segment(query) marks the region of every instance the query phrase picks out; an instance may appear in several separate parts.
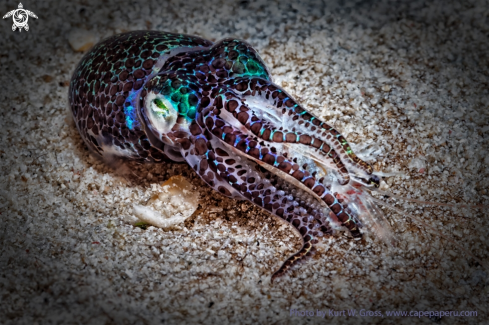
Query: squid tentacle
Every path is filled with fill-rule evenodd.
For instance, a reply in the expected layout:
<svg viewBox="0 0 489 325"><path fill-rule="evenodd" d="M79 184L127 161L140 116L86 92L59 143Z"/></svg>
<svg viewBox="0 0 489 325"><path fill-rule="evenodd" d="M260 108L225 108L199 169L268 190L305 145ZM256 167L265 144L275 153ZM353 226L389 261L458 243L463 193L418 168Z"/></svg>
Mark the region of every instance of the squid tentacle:
<svg viewBox="0 0 489 325"><path fill-rule="evenodd" d="M370 176L374 169L367 163L355 155L346 139L335 129L331 126L306 110L284 91L269 81L261 78L240 78L240 79L228 84L229 93L234 92L244 103L260 101L259 106L268 106L274 109L276 113L281 114L283 119L289 122L289 126L298 130L283 131L283 142L288 139L293 140L295 135L310 135L313 141L312 146L320 146L324 143L336 152L346 169L360 170ZM259 134L263 133L266 138L273 139L263 127L254 126L252 125L261 123L255 119L261 120L254 110L252 115L248 113L242 115L240 121L249 129ZM299 138L301 143L307 142L308 138Z"/></svg>
<svg viewBox="0 0 489 325"><path fill-rule="evenodd" d="M285 274L290 268L306 258L313 255L315 251L315 248L311 242L315 240L310 235L306 235L304 239L303 238L304 243L302 247L299 251L288 258L281 266L272 276L271 281L273 283L275 279Z"/></svg>
<svg viewBox="0 0 489 325"><path fill-rule="evenodd" d="M272 282L278 277L282 276L292 267L304 259L313 255L315 251L314 245L318 242L317 238L333 232L326 217L322 213L305 203L299 206L297 197L278 189L276 182L277 177L263 169L251 160L245 160L243 164L230 157L237 157L230 152L235 149L226 147L215 137L205 132L196 136L185 149L182 147L181 153L203 180L216 190L228 197L235 197L237 192L256 205L270 212L276 216L290 223L295 228L302 239L302 248L297 252L288 258L272 276ZM233 185L230 191L229 184ZM236 174L241 175L238 179Z"/></svg>
<svg viewBox="0 0 489 325"><path fill-rule="evenodd" d="M221 141L231 146L253 158L275 168L288 175L294 178L312 191L320 200L324 201L333 213L351 233L355 237L360 237L361 234L357 226L357 221L351 211L343 206L341 201L313 176L296 164L274 150L264 142L260 143L255 139L235 128L218 116L218 109L214 109L206 114L202 122L209 131Z"/></svg>
<svg viewBox="0 0 489 325"><path fill-rule="evenodd" d="M339 174L339 183L343 185L347 184L350 179L349 173L336 151L326 143L313 136L293 130L291 131L286 130L260 118L250 109L245 100L241 100L236 96L227 94L227 98L224 107L229 113L257 137L267 142L282 143L301 144L313 148L315 152L319 154L327 160L331 160L336 167Z"/></svg>

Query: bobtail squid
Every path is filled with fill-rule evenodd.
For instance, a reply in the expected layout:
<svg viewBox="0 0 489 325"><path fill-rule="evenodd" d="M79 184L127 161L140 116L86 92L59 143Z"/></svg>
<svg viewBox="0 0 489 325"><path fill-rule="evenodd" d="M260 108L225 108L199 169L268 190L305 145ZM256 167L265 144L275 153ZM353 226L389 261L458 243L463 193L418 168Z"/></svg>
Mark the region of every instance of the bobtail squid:
<svg viewBox="0 0 489 325"><path fill-rule="evenodd" d="M90 149L101 157L114 156L149 162L159 162L166 158L177 162L186 161L208 185L226 197L249 201L292 225L303 240L302 248L287 259L272 276L272 280L282 275L295 264L314 253L319 237L330 234L338 227L348 230L353 237L361 237L362 216L375 215L375 207L361 194L360 187L379 187L379 178L374 175L372 167L355 155L346 139L335 129L307 110L279 86L273 83L270 72L255 50L247 43L234 39L225 39L215 43L198 37L154 31L136 31L113 36L95 45L83 58L75 70L70 84L69 97L74 120L82 137Z"/></svg>

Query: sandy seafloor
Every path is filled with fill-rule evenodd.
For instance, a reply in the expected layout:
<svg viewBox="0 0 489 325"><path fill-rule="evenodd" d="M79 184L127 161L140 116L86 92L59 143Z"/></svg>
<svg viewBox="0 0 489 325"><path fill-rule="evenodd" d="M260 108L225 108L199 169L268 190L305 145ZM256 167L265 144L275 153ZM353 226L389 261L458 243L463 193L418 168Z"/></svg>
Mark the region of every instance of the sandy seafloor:
<svg viewBox="0 0 489 325"><path fill-rule="evenodd" d="M29 18L30 31L11 32L11 18L0 21L0 324L184 324L489 324L489 273L470 254L488 263L488 210L425 206L378 197L406 212L405 216L384 209L400 244L390 248L370 234L357 242L343 234L322 239L318 254L272 286L269 278L285 257L299 248L299 238L287 227L249 203L234 201L212 192L186 164L163 163L158 165L125 164L110 168L89 154L72 121L67 99L69 78L83 54L72 50L67 34L75 28L89 30L99 39L124 31L146 29L195 34L214 41L228 36L243 39L254 45L270 68L275 81L303 103L305 107L334 125L360 150L368 145L379 150L369 161L380 171L399 173L386 179L385 189L400 196L456 204L489 204L489 95L489 4L485 1L394 2L384 1L352 1L347 4L293 1L204 1L45 1L23 1L24 8L35 12L40 19ZM173 175L185 175L201 194L198 212L180 226L172 229L136 228L126 221L133 213L132 204L144 202L161 183ZM477 317L386 317L390 310L417 311L477 311ZM384 317L361 317L329 316L329 310L343 311L351 309L383 312ZM327 312L326 317L291 315L290 309ZM17 7L18 2L10 0L0 2L1 15ZM446 238L430 233L417 219L432 225Z"/></svg>

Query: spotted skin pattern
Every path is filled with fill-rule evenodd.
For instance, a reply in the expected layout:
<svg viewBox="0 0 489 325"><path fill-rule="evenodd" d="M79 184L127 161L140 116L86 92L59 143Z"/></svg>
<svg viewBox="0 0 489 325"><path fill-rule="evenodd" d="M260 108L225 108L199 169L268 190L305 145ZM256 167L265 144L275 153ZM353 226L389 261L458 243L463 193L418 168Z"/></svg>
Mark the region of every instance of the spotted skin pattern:
<svg viewBox="0 0 489 325"><path fill-rule="evenodd" d="M293 226L304 240L300 251L288 258L274 274L272 280L284 274L294 265L313 254L319 237L332 233L331 221L339 221L355 237L361 237L357 218L345 202L324 183L315 162L303 163L304 155L331 166L340 184L347 184L352 179L377 186L379 181L372 175L372 167L358 158L352 151L346 139L333 128L306 110L281 88L273 83L268 69L255 50L245 42L233 39L225 39L215 43L193 36L152 31L135 31L114 36L98 44L85 55L73 74L69 96L74 119L82 137L92 151L103 157L115 156L141 161L158 162L164 159L187 162L207 184L227 197L247 200L264 209ZM324 214L321 205L329 207L330 213ZM297 187L305 190L298 194Z"/></svg>
<svg viewBox="0 0 489 325"><path fill-rule="evenodd" d="M157 61L174 49L184 47L207 47L213 45L209 41L196 37L150 31L139 31L114 36L98 44L83 57L72 78L69 92L72 111L79 131L89 147L99 155L103 155L105 151L115 151L117 155L128 155L132 158L141 160L160 161L166 157L163 150L164 145L152 139L151 134L146 133L138 117L132 108L130 98L146 83L149 76L158 71Z"/></svg>

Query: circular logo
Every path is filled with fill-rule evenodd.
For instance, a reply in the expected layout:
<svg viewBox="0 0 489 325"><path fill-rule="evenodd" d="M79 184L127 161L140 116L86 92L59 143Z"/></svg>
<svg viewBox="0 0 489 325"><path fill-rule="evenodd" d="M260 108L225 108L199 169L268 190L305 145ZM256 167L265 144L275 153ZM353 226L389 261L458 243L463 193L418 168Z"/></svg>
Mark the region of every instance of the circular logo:
<svg viewBox="0 0 489 325"><path fill-rule="evenodd" d="M14 32L17 28L20 32L24 28L27 32L29 29L29 27L27 23L28 21L28 17L30 16L37 19L38 17L32 12L28 10L23 9L23 5L19 2L18 8L9 12L5 15L4 14L3 19L7 18L11 16L13 17L13 22L12 29Z"/></svg>

